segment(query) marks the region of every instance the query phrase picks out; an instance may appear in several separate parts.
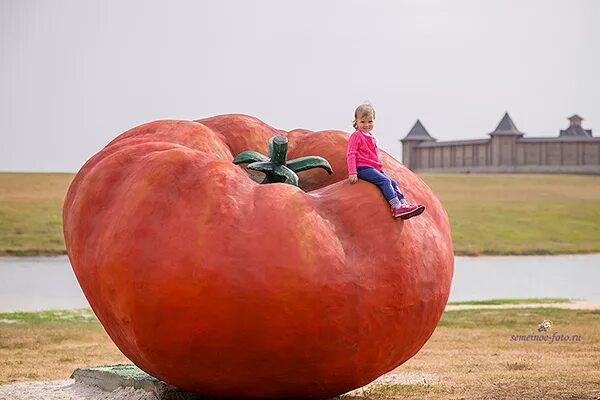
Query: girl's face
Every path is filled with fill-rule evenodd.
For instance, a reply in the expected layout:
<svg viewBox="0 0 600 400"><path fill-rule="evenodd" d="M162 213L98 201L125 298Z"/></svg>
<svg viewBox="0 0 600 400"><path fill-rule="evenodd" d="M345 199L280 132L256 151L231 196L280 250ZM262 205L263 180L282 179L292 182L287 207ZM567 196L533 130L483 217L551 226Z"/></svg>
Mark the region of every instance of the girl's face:
<svg viewBox="0 0 600 400"><path fill-rule="evenodd" d="M370 133L374 126L374 119L371 113L360 117L356 119L357 127L357 128L363 132L368 133Z"/></svg>

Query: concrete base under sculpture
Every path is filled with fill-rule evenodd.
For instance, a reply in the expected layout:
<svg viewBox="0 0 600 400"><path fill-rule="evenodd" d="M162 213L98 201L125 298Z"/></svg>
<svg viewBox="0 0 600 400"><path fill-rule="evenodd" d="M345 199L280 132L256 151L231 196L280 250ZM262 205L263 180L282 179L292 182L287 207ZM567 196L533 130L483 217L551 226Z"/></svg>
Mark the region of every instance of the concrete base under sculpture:
<svg viewBox="0 0 600 400"><path fill-rule="evenodd" d="M75 370L71 376L76 382L96 386L108 392L111 392L119 388L124 388L131 387L135 389L142 389L155 395L160 400L198 400L207 398L199 394L178 389L148 374L132 364L116 364L118 365L101 366L90 368L79 368Z"/></svg>
<svg viewBox="0 0 600 400"><path fill-rule="evenodd" d="M179 389L164 382L148 374L133 364L117 364L115 365L101 366L90 368L79 368L75 369L71 376L75 381L82 384L95 386L107 392L111 392L121 388L126 388L131 387L135 389L141 389L147 392L154 394L158 400L211 400L211 398L204 396L200 394Z"/></svg>

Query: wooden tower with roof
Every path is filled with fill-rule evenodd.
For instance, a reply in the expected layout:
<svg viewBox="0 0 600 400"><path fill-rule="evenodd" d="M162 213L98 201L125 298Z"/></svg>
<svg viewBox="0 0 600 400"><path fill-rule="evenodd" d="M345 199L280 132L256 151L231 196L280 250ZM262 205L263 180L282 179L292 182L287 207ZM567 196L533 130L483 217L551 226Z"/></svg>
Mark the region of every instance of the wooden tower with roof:
<svg viewBox="0 0 600 400"><path fill-rule="evenodd" d="M491 163L495 166L510 166L516 164L517 143L517 139L522 138L525 134L518 129L507 112L506 111L500 122L494 131L489 133L491 140Z"/></svg>
<svg viewBox="0 0 600 400"><path fill-rule="evenodd" d="M570 126L564 130L560 130L559 137L592 137L592 130L588 130L583 128L581 122L583 118L576 114L575 114L567 119L570 121Z"/></svg>
<svg viewBox="0 0 600 400"><path fill-rule="evenodd" d="M413 152L413 148L424 142L434 142L437 140L429 134L418 118L416 122L413 126L409 132L404 138L400 140L402 144L402 160L404 165L410 169L415 168L417 160L411 159L411 155Z"/></svg>

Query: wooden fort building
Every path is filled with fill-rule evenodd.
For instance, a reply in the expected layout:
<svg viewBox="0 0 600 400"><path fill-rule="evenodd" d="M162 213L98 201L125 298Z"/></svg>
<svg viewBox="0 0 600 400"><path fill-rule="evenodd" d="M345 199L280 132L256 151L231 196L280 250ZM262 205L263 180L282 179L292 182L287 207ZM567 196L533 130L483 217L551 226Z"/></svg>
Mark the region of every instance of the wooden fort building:
<svg viewBox="0 0 600 400"><path fill-rule="evenodd" d="M555 173L583 173L600 174L600 137L592 137L592 131L582 127L582 118L576 114L568 118L570 124L568 128L560 131L558 137L543 137L527 138L524 133L518 130L509 115L506 112L495 130L489 134L489 138L472 140L443 141L439 142L430 135L419 120L402 140L402 161L410 170L421 172L487 172L491 173L506 172Z"/></svg>

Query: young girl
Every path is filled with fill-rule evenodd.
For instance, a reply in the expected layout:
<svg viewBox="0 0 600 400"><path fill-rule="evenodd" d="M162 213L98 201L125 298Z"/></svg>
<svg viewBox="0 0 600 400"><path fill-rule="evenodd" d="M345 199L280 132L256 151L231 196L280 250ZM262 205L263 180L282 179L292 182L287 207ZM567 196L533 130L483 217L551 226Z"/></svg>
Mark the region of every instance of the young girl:
<svg viewBox="0 0 600 400"><path fill-rule="evenodd" d="M378 149L375 138L371 133L374 126L375 114L374 108L369 104L361 104L355 111L353 125L356 130L349 138L347 157L348 170L350 183L353 184L357 182L358 178L365 180L378 186L391 206L392 213L393 217L407 219L422 214L425 208L423 205L417 205L409 204L404 197L395 181L383 172L381 163L378 156Z"/></svg>

